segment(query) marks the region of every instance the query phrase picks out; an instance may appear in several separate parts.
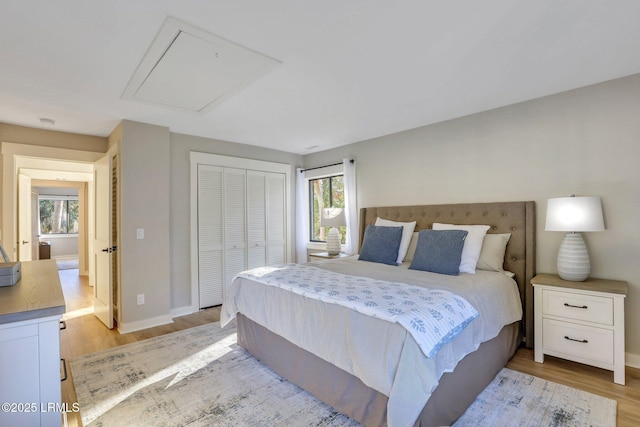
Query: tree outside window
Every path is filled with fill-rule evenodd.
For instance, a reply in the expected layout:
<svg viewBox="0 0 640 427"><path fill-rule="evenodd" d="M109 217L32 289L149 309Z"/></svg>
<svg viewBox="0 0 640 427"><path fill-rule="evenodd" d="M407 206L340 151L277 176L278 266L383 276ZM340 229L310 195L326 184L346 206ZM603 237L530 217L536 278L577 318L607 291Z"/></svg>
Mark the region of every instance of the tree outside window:
<svg viewBox="0 0 640 427"><path fill-rule="evenodd" d="M78 225L79 205L77 199L47 198L39 198L40 234L78 234Z"/></svg>
<svg viewBox="0 0 640 427"><path fill-rule="evenodd" d="M328 232L325 227L320 227L320 221L322 209L327 208L344 208L344 179L343 175L338 175L309 180L310 208L310 240L317 242L326 242L325 236ZM339 227L341 239L341 243L345 244L346 238L346 227Z"/></svg>

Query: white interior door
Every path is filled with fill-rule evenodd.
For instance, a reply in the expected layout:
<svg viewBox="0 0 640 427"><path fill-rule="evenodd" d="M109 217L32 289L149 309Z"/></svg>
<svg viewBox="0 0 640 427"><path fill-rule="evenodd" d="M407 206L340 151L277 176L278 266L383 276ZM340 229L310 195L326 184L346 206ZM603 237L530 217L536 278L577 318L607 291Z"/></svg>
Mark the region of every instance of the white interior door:
<svg viewBox="0 0 640 427"><path fill-rule="evenodd" d="M94 315L110 329L113 329L113 288L111 274L114 248L111 244L111 207L112 203L111 194L111 155L108 154L94 164L94 213L95 217L94 228L93 252L95 273L94 296Z"/></svg>
<svg viewBox="0 0 640 427"><path fill-rule="evenodd" d="M32 229L31 206L31 193L32 189L31 180L29 176L23 174L19 174L18 193L18 249L18 261L32 261Z"/></svg>
<svg viewBox="0 0 640 427"><path fill-rule="evenodd" d="M246 199L247 207L247 268L250 269L266 265L267 218L266 215L266 172L253 171L247 170L247 195Z"/></svg>
<svg viewBox="0 0 640 427"><path fill-rule="evenodd" d="M39 260L39 208L38 194L37 190L32 187L30 204L31 216L31 234L32 260Z"/></svg>
<svg viewBox="0 0 640 427"><path fill-rule="evenodd" d="M286 223L286 182L285 175L280 173L270 173L266 175L267 221L268 226L267 233L267 254L266 265L271 265L285 263L287 258L286 255L287 230Z"/></svg>
<svg viewBox="0 0 640 427"><path fill-rule="evenodd" d="M199 165L198 169L197 194L198 252L198 278L199 308L204 308L222 304L223 300L224 266L224 238L223 207L224 203L223 194L223 169L215 166Z"/></svg>
<svg viewBox="0 0 640 427"><path fill-rule="evenodd" d="M231 283L233 278L239 273L247 269L246 242L247 242L246 223L246 171L242 169L224 168L224 244L225 250L224 255L225 283L224 288L226 289Z"/></svg>

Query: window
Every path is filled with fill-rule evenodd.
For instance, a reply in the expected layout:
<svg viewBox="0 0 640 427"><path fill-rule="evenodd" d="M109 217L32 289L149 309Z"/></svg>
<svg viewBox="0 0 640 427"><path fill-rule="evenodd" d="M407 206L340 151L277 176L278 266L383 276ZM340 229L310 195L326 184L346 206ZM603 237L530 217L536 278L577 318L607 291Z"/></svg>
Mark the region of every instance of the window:
<svg viewBox="0 0 640 427"><path fill-rule="evenodd" d="M316 242L326 242L325 235L329 232L325 228L320 226L321 211L325 208L344 208L344 180L343 175L338 175L334 176L324 177L309 180L310 210L310 240ZM341 238L341 243L345 244L346 234L346 227L340 227L339 230Z"/></svg>
<svg viewBox="0 0 640 427"><path fill-rule="evenodd" d="M40 234L78 234L78 221L79 207L77 198L69 197L44 196L39 198L39 218Z"/></svg>

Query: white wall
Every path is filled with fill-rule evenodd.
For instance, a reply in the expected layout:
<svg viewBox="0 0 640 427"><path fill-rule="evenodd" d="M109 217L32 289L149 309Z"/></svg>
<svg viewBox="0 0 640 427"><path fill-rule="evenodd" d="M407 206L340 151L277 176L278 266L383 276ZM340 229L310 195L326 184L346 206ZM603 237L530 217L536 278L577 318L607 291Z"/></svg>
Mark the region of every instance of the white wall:
<svg viewBox="0 0 640 427"><path fill-rule="evenodd" d="M596 195L602 198L607 231L585 234L592 261L592 276L629 281L629 292L626 302L626 350L634 365L640 365L640 74L616 80L495 110L374 139L323 152L305 156L305 168L325 164L347 157L356 158L358 198L358 207L395 205L534 200L537 205L537 272L555 272L555 261L563 233L543 231L547 198L575 195Z"/></svg>
<svg viewBox="0 0 640 427"><path fill-rule="evenodd" d="M50 242L50 258L61 258L78 257L79 254L78 249L78 236L76 235L69 236L65 235L44 235L39 238L40 242Z"/></svg>

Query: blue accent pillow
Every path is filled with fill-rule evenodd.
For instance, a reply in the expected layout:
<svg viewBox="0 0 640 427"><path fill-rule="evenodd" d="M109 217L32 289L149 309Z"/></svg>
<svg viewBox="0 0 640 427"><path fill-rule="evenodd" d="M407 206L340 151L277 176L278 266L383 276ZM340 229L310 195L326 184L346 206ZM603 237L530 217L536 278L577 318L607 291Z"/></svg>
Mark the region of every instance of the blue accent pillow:
<svg viewBox="0 0 640 427"><path fill-rule="evenodd" d="M449 275L458 275L462 252L465 240L468 232L464 230L421 230L418 235L418 239L415 254L411 263L409 269L420 270Z"/></svg>
<svg viewBox="0 0 640 427"><path fill-rule="evenodd" d="M368 225L365 231L363 242L358 260L388 264L389 265L397 265L398 254L402 236L403 226L395 227Z"/></svg>

